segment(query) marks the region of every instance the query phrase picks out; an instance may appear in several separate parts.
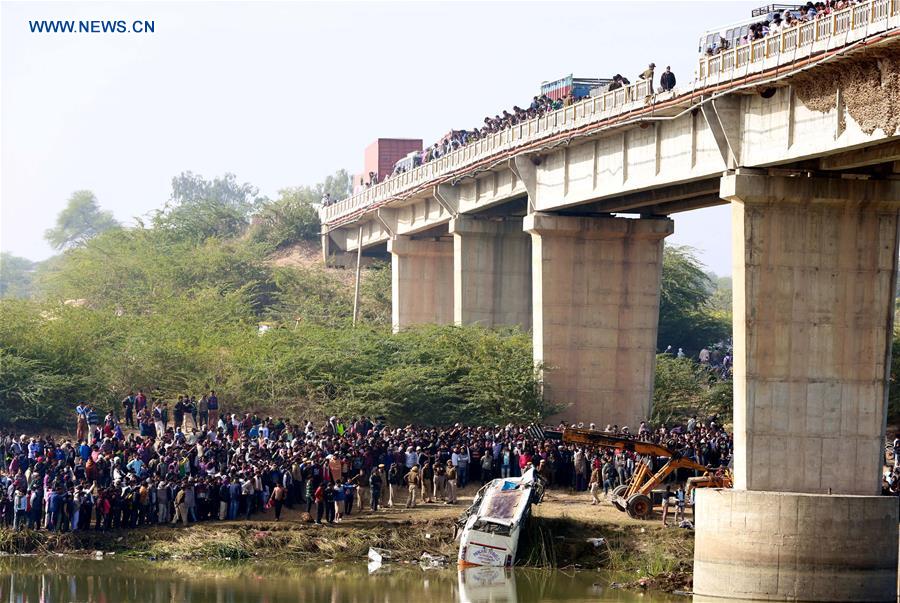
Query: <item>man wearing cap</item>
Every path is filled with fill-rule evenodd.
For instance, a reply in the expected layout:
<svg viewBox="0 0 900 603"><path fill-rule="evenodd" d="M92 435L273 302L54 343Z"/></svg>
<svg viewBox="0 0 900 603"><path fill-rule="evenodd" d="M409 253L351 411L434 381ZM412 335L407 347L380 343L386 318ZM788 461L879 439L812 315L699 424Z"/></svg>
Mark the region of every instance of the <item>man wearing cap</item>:
<svg viewBox="0 0 900 603"><path fill-rule="evenodd" d="M372 471L371 475L369 478L369 485L371 489L371 511L377 512L381 496L381 492L384 480L384 474L385 464L379 464L376 470Z"/></svg>
<svg viewBox="0 0 900 603"><path fill-rule="evenodd" d="M457 469L453 466L452 460L448 460L447 463L446 475L447 485L447 499L445 504L455 504L457 501Z"/></svg>
<svg viewBox="0 0 900 603"><path fill-rule="evenodd" d="M407 508L412 508L416 507L417 497L418 492L421 485L421 479L419 475L419 467L416 465L411 468L409 473L404 478L407 484L409 493L406 505Z"/></svg>
<svg viewBox="0 0 900 603"><path fill-rule="evenodd" d="M651 62L646 70L641 73L639 77L642 80L649 81L651 85L652 90L652 84L654 76L655 64Z"/></svg>
<svg viewBox="0 0 900 603"><path fill-rule="evenodd" d="M676 79L674 74L671 70L671 66L667 66L663 74L661 75L660 82L661 89L665 92L674 89L676 83Z"/></svg>

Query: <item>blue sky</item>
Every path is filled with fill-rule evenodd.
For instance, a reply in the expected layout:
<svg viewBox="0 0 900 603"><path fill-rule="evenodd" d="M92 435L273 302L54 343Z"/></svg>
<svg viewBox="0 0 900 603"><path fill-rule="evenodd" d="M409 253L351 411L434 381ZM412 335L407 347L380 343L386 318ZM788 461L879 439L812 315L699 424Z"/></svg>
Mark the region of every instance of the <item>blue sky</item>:
<svg viewBox="0 0 900 603"><path fill-rule="evenodd" d="M628 2L377 3L205 2L2 2L0 18L0 249L37 260L53 253L42 237L74 190L88 189L125 224L166 202L172 177L186 169L210 178L230 171L271 197L282 187L315 183L339 168L361 171L365 146L377 137L419 137L431 142L451 128L473 127L487 114L527 102L543 82L563 76L601 77L620 72L633 78L651 61L672 67L682 83L692 78L700 32L745 17L760 2ZM730 275L730 223L728 206L674 215L676 232L668 241L695 246L710 270ZM93 19L154 20L154 34L31 34L28 21L37 19Z"/></svg>

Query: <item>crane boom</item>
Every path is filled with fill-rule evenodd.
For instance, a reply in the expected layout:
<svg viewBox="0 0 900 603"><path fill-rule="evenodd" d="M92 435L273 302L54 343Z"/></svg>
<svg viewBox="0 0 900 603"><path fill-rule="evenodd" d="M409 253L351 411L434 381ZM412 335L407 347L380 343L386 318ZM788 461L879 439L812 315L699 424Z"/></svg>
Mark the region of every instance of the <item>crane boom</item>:
<svg viewBox="0 0 900 603"><path fill-rule="evenodd" d="M681 454L666 447L658 444L643 441L627 436L619 436L606 432L575 428L566 428L562 431L554 430L544 430L538 427L532 427L531 430L539 430L544 439L553 439L568 443L596 446L634 452L638 454L670 458L679 458Z"/></svg>

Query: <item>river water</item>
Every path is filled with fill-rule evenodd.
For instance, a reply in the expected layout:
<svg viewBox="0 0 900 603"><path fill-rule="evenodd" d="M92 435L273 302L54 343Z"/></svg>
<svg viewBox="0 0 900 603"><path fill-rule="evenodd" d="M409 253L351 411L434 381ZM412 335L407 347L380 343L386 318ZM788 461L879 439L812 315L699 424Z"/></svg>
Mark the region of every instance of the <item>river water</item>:
<svg viewBox="0 0 900 603"><path fill-rule="evenodd" d="M476 568L458 572L455 568L423 570L416 566L388 565L370 574L365 562L350 564L266 564L240 563L217 565L150 561L26 556L22 557L0 557L0 603L248 603L253 602L276 603L404 603L408 602L503 603L615 601L690 601L686 598L652 593L629 592L608 587L612 578L605 573L488 568Z"/></svg>

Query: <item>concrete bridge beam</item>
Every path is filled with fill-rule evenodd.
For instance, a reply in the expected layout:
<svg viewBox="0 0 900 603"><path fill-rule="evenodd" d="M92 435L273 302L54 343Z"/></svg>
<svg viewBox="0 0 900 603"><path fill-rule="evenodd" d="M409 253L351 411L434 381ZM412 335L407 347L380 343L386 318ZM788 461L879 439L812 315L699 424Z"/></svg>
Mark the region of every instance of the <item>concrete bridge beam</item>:
<svg viewBox="0 0 900 603"><path fill-rule="evenodd" d="M544 394L548 399L569 406L560 414L569 420L629 426L634 430L649 415L653 389L663 245L663 239L674 231L670 219L633 219L606 217L571 217L537 213L525 217L524 228L532 237L533 336L535 361L545 365Z"/></svg>
<svg viewBox="0 0 900 603"><path fill-rule="evenodd" d="M522 231L522 218L490 219L478 219L466 216L459 216L450 221L449 231L453 236L454 263L453 268L453 289L454 320L456 324L477 324L488 327L507 325L518 325L524 330L530 329L532 317L531 290L531 237Z"/></svg>
<svg viewBox="0 0 900 603"><path fill-rule="evenodd" d="M694 592L702 595L767 600L867 601L897 600L898 507L880 495L898 251L898 216L900 212L900 182L775 176L737 172L722 178L721 195L732 203L734 307L734 423L735 491L698 491Z"/></svg>
<svg viewBox="0 0 900 603"><path fill-rule="evenodd" d="M388 241L388 249L392 259L392 327L395 332L412 325L423 324L450 324L453 320L453 243L447 238L438 237L417 239L407 236L395 236Z"/></svg>

